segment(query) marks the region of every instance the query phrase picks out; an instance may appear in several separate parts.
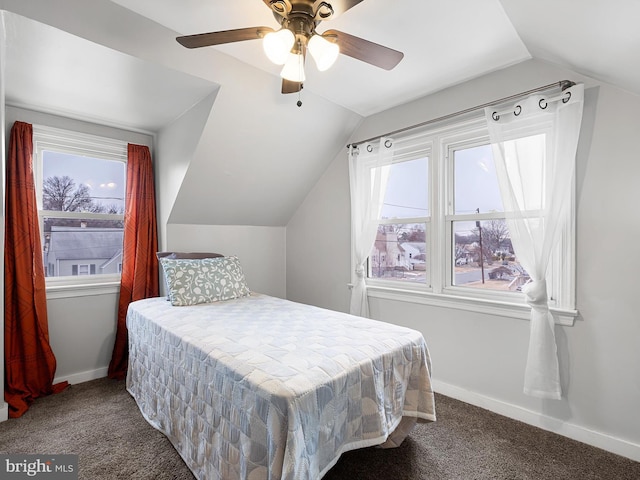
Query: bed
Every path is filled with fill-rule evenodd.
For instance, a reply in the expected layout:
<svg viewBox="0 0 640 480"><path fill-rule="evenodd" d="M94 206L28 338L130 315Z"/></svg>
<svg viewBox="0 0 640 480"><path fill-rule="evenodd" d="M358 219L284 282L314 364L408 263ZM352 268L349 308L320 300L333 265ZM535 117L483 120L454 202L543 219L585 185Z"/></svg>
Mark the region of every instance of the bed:
<svg viewBox="0 0 640 480"><path fill-rule="evenodd" d="M210 480L321 479L345 451L377 445L388 447L399 445L416 422L436 421L434 399L430 381L430 358L423 334L411 329L250 292L236 298L178 306L164 297L145 299L130 304L127 316L129 339L129 364L126 385L147 421L166 435L197 478Z"/></svg>

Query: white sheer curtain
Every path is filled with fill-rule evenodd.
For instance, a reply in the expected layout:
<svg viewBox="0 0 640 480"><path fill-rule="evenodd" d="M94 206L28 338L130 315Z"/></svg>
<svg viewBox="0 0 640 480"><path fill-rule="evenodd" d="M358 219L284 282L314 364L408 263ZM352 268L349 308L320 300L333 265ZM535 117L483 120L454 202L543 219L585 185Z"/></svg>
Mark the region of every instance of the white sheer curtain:
<svg viewBox="0 0 640 480"><path fill-rule="evenodd" d="M380 216L384 200L389 173L394 150L392 140L383 136L376 144L365 144L349 149L349 163L352 227L352 238L354 265L353 284L351 295L350 314L368 317L369 313L366 282L366 262L376 238Z"/></svg>
<svg viewBox="0 0 640 480"><path fill-rule="evenodd" d="M559 238L571 204L572 181L575 168L575 159L583 108L583 84L568 88L556 97L534 95L517 103L510 113L496 114L494 107L485 110L506 219L516 257L530 275L531 282L522 288L531 307L530 338L524 382L524 393L541 398L561 399L561 391L554 321L548 306L548 294L545 278L552 251Z"/></svg>

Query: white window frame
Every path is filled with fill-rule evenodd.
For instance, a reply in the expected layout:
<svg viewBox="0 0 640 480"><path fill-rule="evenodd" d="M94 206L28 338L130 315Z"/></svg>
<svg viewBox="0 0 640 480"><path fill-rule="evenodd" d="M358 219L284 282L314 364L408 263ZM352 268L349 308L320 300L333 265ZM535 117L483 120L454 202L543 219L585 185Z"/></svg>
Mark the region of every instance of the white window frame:
<svg viewBox="0 0 640 480"><path fill-rule="evenodd" d="M70 212L50 211L42 209L43 173L43 151L52 151L101 159L119 161L126 165L127 159L127 145L126 141L46 126L33 124L33 143L34 169L40 229L44 228L43 217L114 220L124 220L124 214L100 214L85 212ZM119 290L121 274L110 274L78 275L46 278L46 286L47 298L60 298L90 295L117 293Z"/></svg>
<svg viewBox="0 0 640 480"><path fill-rule="evenodd" d="M394 154L390 164L399 164L403 162L416 160L427 157L427 162L428 175L430 179L431 159L433 147L429 140L425 140L424 135L419 134L394 141ZM381 219L377 225L416 224L423 224L425 229L426 242L426 248L430 246L431 226L431 201L429 201L429 210L427 215L411 217L396 217ZM426 274L426 284L419 283L395 281L368 277L367 284L385 286L392 288L400 284L410 290L425 291L429 288L431 271L427 267ZM370 261L367 261L367 274L370 275L372 266ZM369 171L375 167L376 162L373 161L368 165ZM430 263L430 258L427 263Z"/></svg>
<svg viewBox="0 0 640 480"><path fill-rule="evenodd" d="M476 146L490 143L484 118L477 117L422 130L420 135L427 136L429 147L429 183L430 193L429 216L426 223L428 264L427 269L427 284L423 285L373 278L366 278L369 297L403 301L529 320L531 307L525 302L525 295L519 292L505 292L452 285L453 246L451 225L454 220L466 220L473 221L505 217L500 213L487 213L464 215L453 215L453 159L451 155L454 148ZM548 269L547 283L551 290L549 306L557 324L573 325L578 313L575 307L575 185L572 185L571 206L565 228ZM379 223L421 223L413 219L384 219ZM403 142L404 137L394 137L394 142ZM408 157L412 154L405 150L403 156Z"/></svg>

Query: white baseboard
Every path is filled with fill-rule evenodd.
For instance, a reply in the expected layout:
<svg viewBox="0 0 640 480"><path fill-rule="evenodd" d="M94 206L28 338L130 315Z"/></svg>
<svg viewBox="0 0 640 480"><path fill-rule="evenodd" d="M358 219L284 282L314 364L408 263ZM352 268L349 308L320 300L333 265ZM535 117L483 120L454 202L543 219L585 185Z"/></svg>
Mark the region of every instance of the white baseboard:
<svg viewBox="0 0 640 480"><path fill-rule="evenodd" d="M573 424L515 405L504 402L449 384L435 380L431 382L436 392L462 401L528 424L616 454L640 462L640 445L633 443L577 425Z"/></svg>
<svg viewBox="0 0 640 480"><path fill-rule="evenodd" d="M97 369L91 370L54 378L53 382L54 384L59 383L64 381L68 381L71 385L93 380L100 378L106 377L108 372L108 367L105 367Z"/></svg>
<svg viewBox="0 0 640 480"><path fill-rule="evenodd" d="M97 369L78 373L61 377L55 377L53 381L54 384L67 381L71 384L76 384L105 377L107 377L108 367L105 367ZM3 401L0 405L0 422L8 420L8 404Z"/></svg>

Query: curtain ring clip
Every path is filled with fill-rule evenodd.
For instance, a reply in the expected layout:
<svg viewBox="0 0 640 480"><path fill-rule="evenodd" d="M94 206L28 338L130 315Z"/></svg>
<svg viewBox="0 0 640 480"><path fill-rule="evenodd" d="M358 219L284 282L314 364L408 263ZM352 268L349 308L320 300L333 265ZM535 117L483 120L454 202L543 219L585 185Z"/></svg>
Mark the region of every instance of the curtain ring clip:
<svg viewBox="0 0 640 480"><path fill-rule="evenodd" d="M542 109L546 109L548 105L547 101L543 98L539 100L539 107ZM543 105L544 102L544 107Z"/></svg>
<svg viewBox="0 0 640 480"><path fill-rule="evenodd" d="M495 110L492 114L492 119L495 121L499 121L500 117L496 111Z"/></svg>
<svg viewBox="0 0 640 480"><path fill-rule="evenodd" d="M571 98L571 92L569 91L567 92L566 92L568 96L567 97L562 99L563 104L564 103L567 103Z"/></svg>
<svg viewBox="0 0 640 480"><path fill-rule="evenodd" d="M522 107L520 105L516 105L515 109L514 110L514 116L519 116L522 110Z"/></svg>
<svg viewBox="0 0 640 480"><path fill-rule="evenodd" d="M392 144L391 140L387 139L384 143L384 144L386 148L390 148L393 144Z"/></svg>
<svg viewBox="0 0 640 480"><path fill-rule="evenodd" d="M370 143L368 146L367 144L367 150L369 153L373 152L373 147Z"/></svg>

